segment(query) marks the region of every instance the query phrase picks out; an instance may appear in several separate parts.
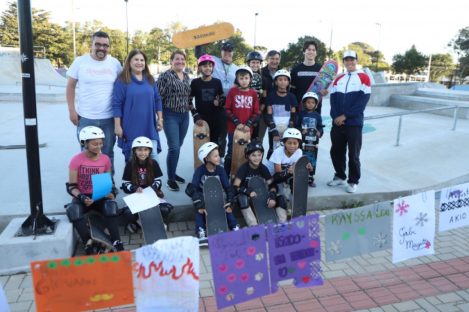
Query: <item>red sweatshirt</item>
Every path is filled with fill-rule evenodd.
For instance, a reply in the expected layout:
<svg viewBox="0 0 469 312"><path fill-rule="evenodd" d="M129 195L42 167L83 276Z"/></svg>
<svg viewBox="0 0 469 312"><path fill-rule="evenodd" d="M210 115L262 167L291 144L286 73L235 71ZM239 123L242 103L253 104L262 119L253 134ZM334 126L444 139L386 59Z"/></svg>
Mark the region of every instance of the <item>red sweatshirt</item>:
<svg viewBox="0 0 469 312"><path fill-rule="evenodd" d="M253 89L241 90L236 86L230 89L227 95L226 99L226 103L225 107L228 119L227 124L227 130L229 134L233 134L238 123L244 124L249 126L252 134L252 126L257 120L260 114L259 109L259 103L256 91Z"/></svg>

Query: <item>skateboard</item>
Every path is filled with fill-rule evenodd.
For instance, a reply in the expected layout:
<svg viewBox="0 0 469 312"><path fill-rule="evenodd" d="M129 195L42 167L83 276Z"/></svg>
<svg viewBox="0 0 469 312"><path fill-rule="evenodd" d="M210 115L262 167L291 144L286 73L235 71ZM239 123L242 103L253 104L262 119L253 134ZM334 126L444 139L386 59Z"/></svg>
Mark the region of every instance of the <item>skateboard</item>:
<svg viewBox="0 0 469 312"><path fill-rule="evenodd" d="M293 173L293 193L291 206L292 208L292 218L306 215L307 206L308 188L308 183L309 173L306 167L309 162L308 156L303 156L294 164Z"/></svg>
<svg viewBox="0 0 469 312"><path fill-rule="evenodd" d="M193 131L193 136L194 158L194 167L195 169L199 167L202 163L199 159L198 156L198 151L201 146L205 143L209 142L210 140L210 130L207 122L202 120L203 126L199 126L196 124L194 124Z"/></svg>
<svg viewBox="0 0 469 312"><path fill-rule="evenodd" d="M319 132L317 129L316 120L313 118L303 118L302 125L301 124L303 139L303 155L307 156L313 166L313 170L315 173L317 161L318 147L317 146L319 142Z"/></svg>
<svg viewBox="0 0 469 312"><path fill-rule="evenodd" d="M152 244L156 241L160 239L166 239L167 235L161 212L159 206L155 206L155 207L139 212L139 217L144 238L145 244Z"/></svg>
<svg viewBox="0 0 469 312"><path fill-rule="evenodd" d="M268 191L265 180L260 177L252 177L249 181L248 186L255 192L257 196L251 199L252 204L259 224L276 224L278 220L276 215L275 208L272 209L267 206L268 196Z"/></svg>
<svg viewBox="0 0 469 312"><path fill-rule="evenodd" d="M246 131L237 129L236 128L233 136L232 159L231 167L230 172L231 177L234 178L240 166L246 161L245 156L245 150L246 146L250 141L250 131Z"/></svg>
<svg viewBox="0 0 469 312"><path fill-rule="evenodd" d="M325 62L321 68L318 75L316 77L312 82L308 88L306 92L315 92L319 97L320 101L322 97L320 91L327 89L332 82L338 71L338 63L334 60L330 60Z"/></svg>
<svg viewBox="0 0 469 312"><path fill-rule="evenodd" d="M97 252L98 254L110 252L115 250L113 243L110 237L106 231L106 227L102 216L96 213L90 213L88 216L88 223L89 225L91 238L95 244L97 248Z"/></svg>
<svg viewBox="0 0 469 312"><path fill-rule="evenodd" d="M208 177L203 186L203 192L206 212L207 212L206 218L207 228L207 232L208 236L223 232L228 232L228 227L225 213L224 204L224 193L223 188L220 181L217 177Z"/></svg>
<svg viewBox="0 0 469 312"><path fill-rule="evenodd" d="M228 23L218 23L208 26L204 26L197 28L177 33L173 35L172 40L173 44L178 48L182 49L189 48L229 38L234 34L234 28L232 24Z"/></svg>

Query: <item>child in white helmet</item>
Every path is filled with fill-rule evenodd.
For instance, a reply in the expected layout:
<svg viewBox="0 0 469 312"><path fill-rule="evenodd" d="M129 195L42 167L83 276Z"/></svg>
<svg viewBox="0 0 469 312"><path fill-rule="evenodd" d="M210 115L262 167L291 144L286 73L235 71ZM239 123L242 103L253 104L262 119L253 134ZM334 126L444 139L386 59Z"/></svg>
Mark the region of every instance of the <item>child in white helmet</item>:
<svg viewBox="0 0 469 312"><path fill-rule="evenodd" d="M69 219L78 233L85 247L86 254L91 254L96 253L93 245L85 214L93 209L102 215L114 246L117 251L124 250L123 244L120 239L117 216L118 208L115 199L115 189L104 198L96 200L92 200L92 174L112 173L112 168L110 158L106 155L101 153L103 142L105 136L103 131L99 128L94 126L87 126L80 130L79 137L80 143L83 147L83 151L73 157L70 162L69 169L69 180L66 184L68 193L73 197L72 202L66 206L66 212Z"/></svg>
<svg viewBox="0 0 469 312"><path fill-rule="evenodd" d="M203 187L204 183L208 177L217 177L219 178L226 195L226 203L224 207L229 228L232 230L238 230L239 226L235 217L232 211L231 203L233 199L233 192L229 182L228 177L223 167L220 166L220 156L217 143L207 142L200 147L198 151L198 157L203 164L196 169L193 176L192 183L188 184L186 189L186 193L192 200L196 213L195 220L196 226L195 231L201 245L207 245L206 228L206 213L203 192Z"/></svg>
<svg viewBox="0 0 469 312"><path fill-rule="evenodd" d="M131 157L125 167L122 180L122 190L127 194L138 193L143 192L143 189L150 186L155 192L158 197L163 198L164 194L161 189L162 183L161 178L163 175L158 162L151 158L151 154L154 147L152 142L149 138L142 136L133 139L131 150ZM136 223L138 219L138 214L132 214L127 206L123 211L127 224L126 228L132 233L136 232L138 227ZM168 216L173 207L170 203L162 202L159 206L164 220L167 224Z"/></svg>

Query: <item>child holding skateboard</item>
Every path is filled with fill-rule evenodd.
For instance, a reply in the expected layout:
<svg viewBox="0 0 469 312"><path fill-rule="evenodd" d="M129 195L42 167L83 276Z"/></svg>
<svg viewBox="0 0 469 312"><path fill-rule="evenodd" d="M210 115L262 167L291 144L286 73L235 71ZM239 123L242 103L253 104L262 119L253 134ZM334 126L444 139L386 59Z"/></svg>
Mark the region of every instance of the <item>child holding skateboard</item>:
<svg viewBox="0 0 469 312"><path fill-rule="evenodd" d="M143 188L150 187L154 190L158 197L163 198L164 194L161 190L162 182L160 178L163 176L161 169L157 161L150 157L153 149L154 148L151 140L146 137L142 136L134 139L131 148L132 151L131 158L127 163L124 170L121 189L127 194L138 193L143 192ZM123 211L123 214L127 222L126 228L132 233L137 232L137 227L136 223L138 219L138 214L132 214L129 208L125 207ZM169 214L174 207L168 203L160 203L159 208L164 220L168 219Z"/></svg>
<svg viewBox="0 0 469 312"><path fill-rule="evenodd" d="M228 151L226 156L224 165L227 175L229 175L231 169L233 142L233 136L236 129L252 133L252 126L257 121L259 114L259 101L256 93L257 92L250 88L250 84L253 78L253 71L246 65L240 66L236 72L236 77L235 82L236 86L232 87L228 93L226 100L226 107L228 140Z"/></svg>
<svg viewBox="0 0 469 312"><path fill-rule="evenodd" d="M274 78L275 89L270 92L267 96L266 101L267 110L266 121L269 128L269 150L267 156L269 158L275 148L279 145L280 137L287 127L295 127L297 101L294 95L289 92L290 76L289 71L281 69L275 73Z"/></svg>
<svg viewBox="0 0 469 312"><path fill-rule="evenodd" d="M277 195L277 188L267 167L262 162L264 151L262 144L257 142L255 139L246 146L245 155L247 161L239 168L237 173L233 182L233 187L236 193L235 200L235 204L240 208L247 225L250 226L257 225L258 223L252 209L253 205L251 199L257 195L254 191L249 188L249 180L253 177L260 177L266 181L269 189L268 202L267 201L268 208L272 209L276 207L276 212L280 222L286 222L287 217L286 210L286 204L285 199L282 195Z"/></svg>
<svg viewBox="0 0 469 312"><path fill-rule="evenodd" d="M248 66L252 69L253 73L253 78L250 87L256 91L259 100L260 114L264 113L265 106L262 102L264 97L262 86L263 86L262 81L261 71L261 67L263 59L260 53L256 51L252 51L247 54L246 58L246 62ZM264 133L265 135L265 123L263 118L258 118L258 121L254 125L253 133L253 137L262 143L263 137L261 139L259 134ZM264 132L260 131L260 128L264 128Z"/></svg>
<svg viewBox="0 0 469 312"><path fill-rule="evenodd" d="M302 132L303 140L303 147L302 145L303 154L307 156L311 163L313 168L309 173L309 178L308 183L310 187L315 187L314 176L316 170L318 147L319 139L323 134L323 128L321 115L316 111L319 101L319 96L313 92L306 92L303 96L301 101L303 108L299 115L297 128Z"/></svg>
<svg viewBox="0 0 469 312"><path fill-rule="evenodd" d="M66 206L66 213L70 221L78 233L85 247L86 254L94 254L93 243L85 215L89 211L94 210L100 213L103 217L115 250L119 251L124 250L119 233L117 215L118 208L116 203L114 190L105 197L98 200L92 200L92 175L104 173L112 171L111 162L108 156L101 153L101 150L105 136L103 131L99 128L94 126L88 126L80 130L79 138L83 151L73 157L70 162L69 169L69 181L66 185L67 192L73 197L72 202Z"/></svg>
<svg viewBox="0 0 469 312"><path fill-rule="evenodd" d="M235 217L232 211L231 204L233 197L233 191L229 184L228 177L224 169L220 165L220 155L218 149L218 145L212 142L208 142L201 146L198 152L199 158L203 164L195 170L191 184L187 184L186 193L192 199L193 205L196 211L195 221L196 225L195 231L201 245L207 245L206 228L206 213L203 192L203 184L208 177L218 177L223 187L226 197L225 212L228 225L231 230L238 230L239 226Z"/></svg>

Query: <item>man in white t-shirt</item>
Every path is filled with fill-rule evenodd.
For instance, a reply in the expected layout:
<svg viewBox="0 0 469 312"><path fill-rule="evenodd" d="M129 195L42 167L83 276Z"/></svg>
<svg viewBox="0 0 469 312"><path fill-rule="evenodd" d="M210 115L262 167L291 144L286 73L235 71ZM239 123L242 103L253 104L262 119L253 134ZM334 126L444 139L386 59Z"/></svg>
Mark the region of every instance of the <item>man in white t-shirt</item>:
<svg viewBox="0 0 469 312"><path fill-rule="evenodd" d="M113 149L115 142L114 125L114 121L111 102L113 86L115 80L122 69L120 62L107 53L110 47L110 40L108 34L102 31L99 31L93 34L92 39L91 53L76 58L67 72L68 81L66 91L66 96L68 105L70 121L77 127L77 134L83 128L87 126L96 126L102 129L105 134L104 144L102 149L103 153L109 156L114 169L113 158ZM79 89L77 104L75 102L75 95L77 85Z"/></svg>

